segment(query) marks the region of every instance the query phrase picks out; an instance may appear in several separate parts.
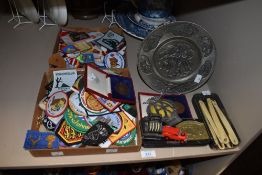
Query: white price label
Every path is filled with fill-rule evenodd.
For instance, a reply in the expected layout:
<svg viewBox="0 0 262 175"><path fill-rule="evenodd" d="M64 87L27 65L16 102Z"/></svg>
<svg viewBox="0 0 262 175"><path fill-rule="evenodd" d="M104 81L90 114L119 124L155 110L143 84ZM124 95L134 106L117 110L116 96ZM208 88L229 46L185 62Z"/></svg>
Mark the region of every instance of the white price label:
<svg viewBox="0 0 262 175"><path fill-rule="evenodd" d="M64 156L64 153L61 151L57 151L59 152L51 152L51 156Z"/></svg>
<svg viewBox="0 0 262 175"><path fill-rule="evenodd" d="M202 79L202 75L198 74L197 75L195 78L194 82L196 83L200 83L201 79Z"/></svg>
<svg viewBox="0 0 262 175"><path fill-rule="evenodd" d="M156 153L155 150L147 150L145 151L141 151L141 157L144 158L155 158L156 157Z"/></svg>
<svg viewBox="0 0 262 175"><path fill-rule="evenodd" d="M118 151L118 149L106 149L106 153L117 153Z"/></svg>
<svg viewBox="0 0 262 175"><path fill-rule="evenodd" d="M204 91L202 91L202 93L204 96L209 95L211 95L211 92L208 90Z"/></svg>

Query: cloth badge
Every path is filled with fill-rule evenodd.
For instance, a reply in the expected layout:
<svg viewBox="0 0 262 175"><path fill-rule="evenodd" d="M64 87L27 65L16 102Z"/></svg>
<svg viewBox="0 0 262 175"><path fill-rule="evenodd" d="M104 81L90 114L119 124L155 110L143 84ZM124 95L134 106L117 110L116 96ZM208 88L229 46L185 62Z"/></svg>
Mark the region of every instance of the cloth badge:
<svg viewBox="0 0 262 175"><path fill-rule="evenodd" d="M80 91L84 86L83 80L83 76L82 75L78 75L78 77L71 88L71 90L73 90L75 92L79 93Z"/></svg>
<svg viewBox="0 0 262 175"><path fill-rule="evenodd" d="M93 94L95 95L94 96L100 103L102 105L109 111L112 112L121 104L120 102L116 102L108 99L106 99L98 95Z"/></svg>
<svg viewBox="0 0 262 175"><path fill-rule="evenodd" d="M68 45L70 45L74 43L70 37L69 35L65 35L61 37L62 41Z"/></svg>
<svg viewBox="0 0 262 175"><path fill-rule="evenodd" d="M62 52L66 54L76 52L77 50L77 48L76 47L72 45L69 45L65 47L62 49Z"/></svg>
<svg viewBox="0 0 262 175"><path fill-rule="evenodd" d="M54 93L60 91L68 92L76 80L77 78L77 73L75 69L73 70L67 70L53 71L53 78L54 80L52 90L49 95L50 96Z"/></svg>
<svg viewBox="0 0 262 175"><path fill-rule="evenodd" d="M64 120L62 120L57 128L55 133L56 135L64 144L68 146L75 145L81 143L81 141L83 137L83 133L78 132L68 125L66 121Z"/></svg>
<svg viewBox="0 0 262 175"><path fill-rule="evenodd" d="M79 94L75 92L73 92L70 96L69 101L69 105L72 111L76 114L82 116L87 116L87 114L84 108L85 107L83 107L79 104L81 103L80 101Z"/></svg>
<svg viewBox="0 0 262 175"><path fill-rule="evenodd" d="M51 121L48 117L45 116L42 120L42 124L44 125L47 130L51 131L55 131L56 125L55 123Z"/></svg>
<svg viewBox="0 0 262 175"><path fill-rule="evenodd" d="M120 139L126 135L126 134L135 129L136 126L130 118L123 112L119 112L118 115L121 117L122 121L122 126L119 132L117 133L115 133L111 134L109 138L104 142L98 145L102 148L106 148L113 144Z"/></svg>
<svg viewBox="0 0 262 175"><path fill-rule="evenodd" d="M137 112L136 108L128 104L123 104L120 108L124 111L131 115L131 116L136 117L137 116Z"/></svg>
<svg viewBox="0 0 262 175"><path fill-rule="evenodd" d="M107 68L124 68L125 64L125 63L124 59L122 55L116 52L110 52L110 53L106 55L104 59L104 63Z"/></svg>
<svg viewBox="0 0 262 175"><path fill-rule="evenodd" d="M90 37L95 40L100 38L104 36L105 35L101 32L88 32L89 37Z"/></svg>
<svg viewBox="0 0 262 175"><path fill-rule="evenodd" d="M64 114L64 117L68 125L69 125L77 131L77 132L84 133L91 127L87 120L87 118L83 116L80 116L76 114L70 109L68 108Z"/></svg>
<svg viewBox="0 0 262 175"><path fill-rule="evenodd" d="M50 96L50 98L48 100L46 110L46 114L50 117L57 117L61 116L64 112L68 105L68 99L67 94L62 91L59 91Z"/></svg>
<svg viewBox="0 0 262 175"><path fill-rule="evenodd" d="M79 95L81 104L86 110L88 116L93 116L102 115L110 113L107 109L105 109L93 95L87 92L86 93L84 89L82 89Z"/></svg>
<svg viewBox="0 0 262 175"><path fill-rule="evenodd" d="M74 43L74 45L78 50L82 51L86 51L92 49L92 44L87 41L89 40L80 40L82 41L78 41Z"/></svg>
<svg viewBox="0 0 262 175"><path fill-rule="evenodd" d="M115 145L120 146L126 146L128 145L135 139L136 135L136 129L132 130L131 132L129 132L124 136L118 140L115 144Z"/></svg>
<svg viewBox="0 0 262 175"><path fill-rule="evenodd" d="M112 134L109 138L109 140L113 143L114 143L125 135L129 132L133 130L134 128L135 130L136 125L131 121L133 120L130 120L128 116L123 112L119 112L118 115L120 115L120 118L121 116L123 122L122 126L120 130L117 134Z"/></svg>
<svg viewBox="0 0 262 175"><path fill-rule="evenodd" d="M83 138L82 143L85 145L91 145L96 146L103 142L113 133L113 129L108 125L105 123L99 121L86 132Z"/></svg>
<svg viewBox="0 0 262 175"><path fill-rule="evenodd" d="M86 64L90 63L93 63L94 61L94 57L93 53L87 52L83 52L85 53L81 53L78 57L75 58L81 63L88 63Z"/></svg>
<svg viewBox="0 0 262 175"><path fill-rule="evenodd" d="M106 122L114 131L114 133L118 133L122 127L122 120L120 116L116 113L110 113L112 114L107 114L102 116L94 117L90 117L90 121L93 125L99 121L108 121Z"/></svg>
<svg viewBox="0 0 262 175"><path fill-rule="evenodd" d="M132 79L125 77L114 75L110 75L111 87L112 98L122 100L130 101L135 102L135 93L133 85Z"/></svg>
<svg viewBox="0 0 262 175"><path fill-rule="evenodd" d="M32 130L28 130L27 132L25 141L24 146L25 149L58 149L59 147L59 140L53 133L49 132L41 132Z"/></svg>
<svg viewBox="0 0 262 175"><path fill-rule="evenodd" d="M39 102L39 107L43 110L45 111L46 109L48 99L49 98L45 97Z"/></svg>
<svg viewBox="0 0 262 175"><path fill-rule="evenodd" d="M75 41L83 40L89 38L88 34L87 34L84 32L75 32L69 31L68 33L70 37L72 40L72 41L77 42Z"/></svg>
<svg viewBox="0 0 262 175"><path fill-rule="evenodd" d="M80 51L76 51L78 52L70 53L66 54L66 57L71 58L75 58L75 59L82 53Z"/></svg>
<svg viewBox="0 0 262 175"><path fill-rule="evenodd" d="M47 89L47 94L50 94L52 90L53 86L53 81L49 82L45 87L46 91Z"/></svg>
<svg viewBox="0 0 262 175"><path fill-rule="evenodd" d="M104 36L97 41L97 43L98 43L110 50L116 50L117 46L124 40L124 37L110 30L104 35Z"/></svg>
<svg viewBox="0 0 262 175"><path fill-rule="evenodd" d="M79 61L74 58L72 58L66 57L65 59L64 57L65 63L66 61L67 67L68 69L72 69L76 68L80 65Z"/></svg>

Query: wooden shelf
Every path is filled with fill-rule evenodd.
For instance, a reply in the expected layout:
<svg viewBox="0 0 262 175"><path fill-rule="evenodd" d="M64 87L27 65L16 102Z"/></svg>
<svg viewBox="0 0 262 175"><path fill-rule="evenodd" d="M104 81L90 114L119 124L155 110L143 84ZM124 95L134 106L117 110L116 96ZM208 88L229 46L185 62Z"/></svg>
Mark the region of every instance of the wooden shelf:
<svg viewBox="0 0 262 175"><path fill-rule="evenodd" d="M10 67L3 67L2 71L6 73L2 77L2 83L10 87L0 86L0 92L4 92L1 97L1 104L0 117L1 115L0 134L1 141L0 148L0 168L4 169L58 167L64 167L102 165L145 162L178 159L201 157L225 155L234 153L239 151L239 148L222 151L212 150L209 146L189 147L159 148L152 148L148 149L142 148L142 151L155 151L157 157L147 158L142 158L140 152L128 153L121 153L93 155L54 157L42 157L34 158L29 152L24 150L23 147L26 130L30 128L37 94L43 72L47 70L47 59L52 52L53 47L58 29L57 27L49 28L44 31L46 35L40 35L37 27L33 28L29 26L24 26L24 30L16 32L16 35L12 35L13 30L5 26L8 18L8 16L1 18L0 23L4 27L2 32L7 34L8 38L2 38L7 42L3 48L7 53L3 55L3 65L13 65ZM136 92L140 91L147 92L153 92L143 83L138 74L136 66L137 62L137 51L141 41L133 38L126 35L127 45L128 64L134 83ZM71 25L80 26L87 26L91 27L100 23L97 19L93 21L73 21ZM191 100L193 93L187 95L190 107L192 108ZM27 69L29 63L33 63L33 67ZM16 77L18 81L9 81ZM205 90L209 87L205 86L200 90ZM35 40L40 41L35 46ZM195 117L194 110L191 114ZM17 78L18 74L22 78ZM12 71L9 70L12 66ZM48 38L44 36L49 36Z"/></svg>

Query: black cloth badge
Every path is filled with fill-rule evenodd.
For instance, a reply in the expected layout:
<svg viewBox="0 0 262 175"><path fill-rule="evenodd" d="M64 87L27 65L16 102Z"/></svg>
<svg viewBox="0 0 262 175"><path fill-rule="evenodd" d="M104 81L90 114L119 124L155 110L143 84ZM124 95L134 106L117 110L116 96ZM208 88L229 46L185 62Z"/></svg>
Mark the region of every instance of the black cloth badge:
<svg viewBox="0 0 262 175"><path fill-rule="evenodd" d="M98 121L98 122L89 129L85 134L82 140L82 144L85 145L96 146L103 142L113 133L113 129L107 124L103 122Z"/></svg>

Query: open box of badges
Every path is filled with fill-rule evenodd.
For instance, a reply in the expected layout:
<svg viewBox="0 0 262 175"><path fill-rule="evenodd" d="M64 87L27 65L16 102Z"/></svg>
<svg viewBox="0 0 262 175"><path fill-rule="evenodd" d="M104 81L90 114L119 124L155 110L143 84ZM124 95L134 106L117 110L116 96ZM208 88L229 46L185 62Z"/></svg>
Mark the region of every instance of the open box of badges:
<svg viewBox="0 0 262 175"><path fill-rule="evenodd" d="M137 113L135 105L135 101L122 101L113 99L99 93L94 89L90 92L86 87L85 78L95 78L95 81L101 81L101 79L90 73L87 76L84 69L50 69L48 72L44 73L38 95L35 107L31 129L27 131L24 146L25 149L29 150L32 155L37 157L44 156L80 155L91 154L119 153L140 151L141 145L141 140L140 129L137 117ZM110 70L103 70L101 75L113 75L120 76ZM101 70L94 66L90 66L96 70ZM121 77L125 78L131 79L127 77Z"/></svg>
<svg viewBox="0 0 262 175"><path fill-rule="evenodd" d="M106 69L127 69L127 55L126 50L127 46L125 38L121 29L117 27L113 27L109 29L106 27L89 28L77 27L67 27L61 29L58 33L52 56L49 59L48 63L51 68L84 68L85 64L92 63L101 68Z"/></svg>

